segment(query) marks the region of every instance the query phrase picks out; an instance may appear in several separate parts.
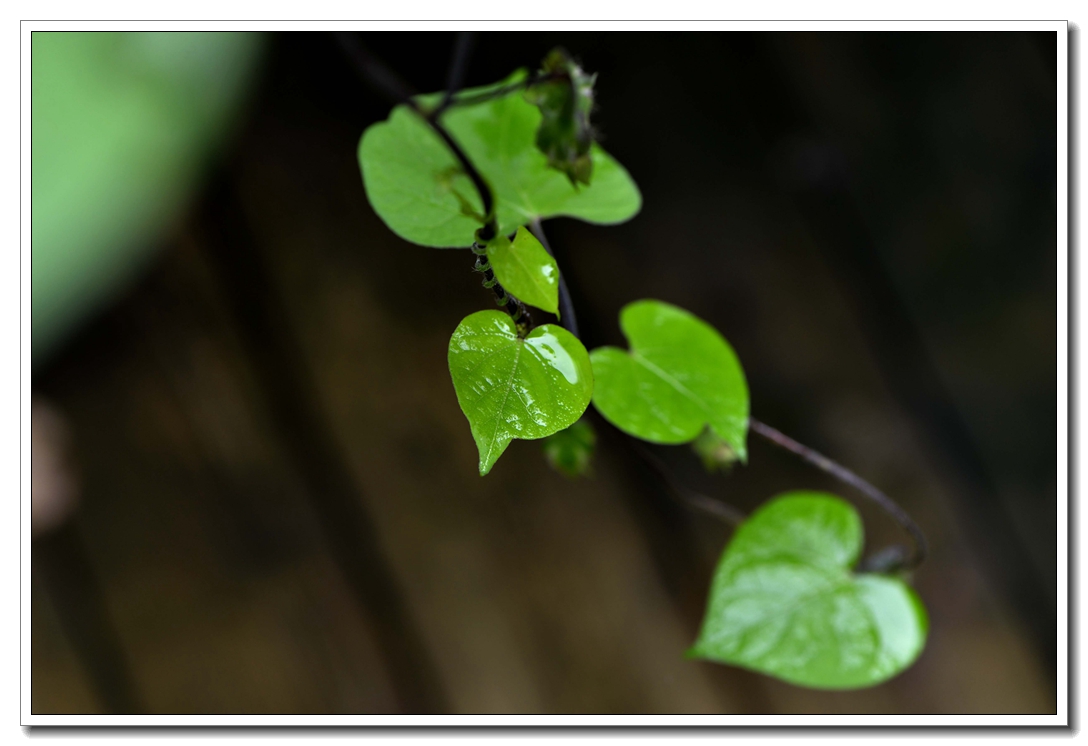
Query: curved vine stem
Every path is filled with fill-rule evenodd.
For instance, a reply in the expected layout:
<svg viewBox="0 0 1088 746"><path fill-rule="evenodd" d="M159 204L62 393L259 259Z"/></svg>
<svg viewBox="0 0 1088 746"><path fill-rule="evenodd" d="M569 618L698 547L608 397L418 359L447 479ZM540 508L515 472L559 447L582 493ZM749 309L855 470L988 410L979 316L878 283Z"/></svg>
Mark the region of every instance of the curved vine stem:
<svg viewBox="0 0 1088 746"><path fill-rule="evenodd" d="M715 499L690 488L682 483L661 459L644 447L634 438L629 441L633 450L648 464L653 468L678 499L689 507L714 516L733 527L739 526L746 518L745 514L738 508L723 501Z"/></svg>
<svg viewBox="0 0 1088 746"><path fill-rule="evenodd" d="M476 32L459 32L454 44L445 93L438 107L432 112L431 117L435 119L451 105L455 96L462 88L467 70L469 57L475 44Z"/></svg>
<svg viewBox="0 0 1088 746"><path fill-rule="evenodd" d="M481 200L485 221L477 236L480 241L487 242L499 233L494 208L494 196L490 187L457 142L438 119L462 84L467 65L467 58L474 40L470 33L461 34L455 44L447 89L442 102L435 110L429 112L422 109L415 99L417 92L364 46L353 33L345 32L333 32L340 47L351 60L362 79L376 91L394 103L406 105L419 116L444 142L472 183ZM523 332L532 326L531 315L524 303L504 289L494 276L486 257L486 252L480 243L474 242L472 249L477 258L473 269L484 274L483 286L492 290L497 304L505 309Z"/></svg>
<svg viewBox="0 0 1088 746"><path fill-rule="evenodd" d="M923 562L928 552L928 544L924 533L914 520L892 499L879 489L850 470L811 448L800 443L770 426L750 417L749 430L776 445L793 453L812 465L856 489L877 504L911 536L914 544L913 553L907 554L905 548L895 545L875 553L864 560L858 568L863 571L884 572L915 568ZM634 449L664 480L675 495L692 508L715 515L737 526L745 515L737 508L692 490L681 483L662 461L640 445ZM559 280L559 304L564 325L573 335L578 336L577 323L572 300L561 270ZM530 225L532 231L550 255L555 256L538 217L534 218Z"/></svg>
<svg viewBox="0 0 1088 746"><path fill-rule="evenodd" d="M426 122L444 142L458 161L462 169L472 182L481 199L485 220L483 240L488 240L498 233L494 213L494 202L492 190L456 141L439 121L442 106L430 112L421 108L415 99L418 93L363 45L354 34L347 32L333 32L341 48L354 63L357 71L368 85L396 104L406 105ZM455 48L455 55L466 50L470 45L459 41ZM452 85L460 85L459 76L451 72L450 79ZM453 97L448 90L445 97Z"/></svg>
<svg viewBox="0 0 1088 746"><path fill-rule="evenodd" d="M898 523L911 537L914 543L914 552L908 557L902 557L900 552L890 547L888 551L879 552L868 559L865 569L883 570L916 568L925 558L928 552L928 544L923 531L904 509L882 491L850 470L811 448L802 444L770 426L750 417L749 429L769 442L798 456L808 463L856 489L875 503Z"/></svg>

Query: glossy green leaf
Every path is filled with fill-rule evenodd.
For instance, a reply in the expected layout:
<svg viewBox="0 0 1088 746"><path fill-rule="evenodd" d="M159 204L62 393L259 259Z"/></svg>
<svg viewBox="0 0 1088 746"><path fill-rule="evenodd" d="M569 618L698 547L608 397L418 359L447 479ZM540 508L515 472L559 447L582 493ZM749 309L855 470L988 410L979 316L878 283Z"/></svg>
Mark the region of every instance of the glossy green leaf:
<svg viewBox="0 0 1088 746"><path fill-rule="evenodd" d="M468 420L479 451L480 475L486 475L513 439L539 439L560 431L577 421L589 404L593 387L592 371L587 352L578 339L559 326L546 324L535 328L523 339L519 338L514 322L504 312L490 310L475 313L463 319L450 340L448 361L459 404Z"/></svg>
<svg viewBox="0 0 1088 746"><path fill-rule="evenodd" d="M695 439L707 424L733 450L741 461L746 460L746 438L749 408L748 390L740 363L731 347L713 327L683 309L657 300L641 300L625 306L620 315L621 328L630 345L630 352L614 347L599 348L590 353L596 382L592 403L608 420L627 433L652 442L667 444L683 443Z"/></svg>
<svg viewBox="0 0 1088 746"><path fill-rule="evenodd" d="M545 457L551 467L570 477L585 476L589 474L592 456L596 446L596 434L591 425L583 418L569 427L546 438L543 442Z"/></svg>
<svg viewBox="0 0 1088 746"><path fill-rule="evenodd" d="M592 185L575 187L564 174L548 166L547 157L535 147L535 136L541 120L540 111L525 99L523 91L515 90L492 100L450 108L441 120L494 191L500 232L507 235L536 218L568 216L599 224L620 223L636 215L642 199L634 182L623 167L597 145L590 149L594 173ZM419 116L403 105L395 107L387 120L370 126L363 134L359 148L359 159L368 201L390 229L409 242L440 248L469 247L482 221L482 204L470 181L442 141ZM464 91L458 98L472 98L503 84ZM439 93L418 98L423 106L434 104ZM503 85L524 79L525 71L518 71Z"/></svg>
<svg viewBox="0 0 1088 746"><path fill-rule="evenodd" d="M505 289L523 302L554 314L558 314L558 285L559 271L554 259L530 231L521 226L512 242L504 235L498 236L487 244L487 256L496 278Z"/></svg>
<svg viewBox="0 0 1088 746"><path fill-rule="evenodd" d="M792 492L766 503L739 527L716 570L702 630L689 655L752 669L803 686L828 689L849 689L875 685L901 672L915 660L925 644L928 622L923 605L913 590L899 579L883 575L851 573L862 549L862 525L852 505L828 493Z"/></svg>

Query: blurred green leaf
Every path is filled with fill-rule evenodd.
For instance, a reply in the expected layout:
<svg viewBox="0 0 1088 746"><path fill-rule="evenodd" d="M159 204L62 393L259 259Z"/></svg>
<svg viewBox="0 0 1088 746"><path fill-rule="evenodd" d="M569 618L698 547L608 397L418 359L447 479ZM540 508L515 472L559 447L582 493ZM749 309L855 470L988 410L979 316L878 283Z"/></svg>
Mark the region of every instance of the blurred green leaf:
<svg viewBox="0 0 1088 746"><path fill-rule="evenodd" d="M736 452L725 440L707 426L691 444L693 449L700 458L707 471L712 472L729 468L738 460Z"/></svg>
<svg viewBox="0 0 1088 746"><path fill-rule="evenodd" d="M748 390L740 363L731 347L713 327L683 309L657 300L642 300L626 305L620 313L620 325L630 345L630 352L610 346L596 349L590 354L596 383L592 402L605 418L627 433L655 443L674 444L687 442L696 438L706 425L730 447L741 461L745 461L749 403Z"/></svg>
<svg viewBox="0 0 1088 746"><path fill-rule="evenodd" d="M596 443L596 435L591 425L585 419L581 419L569 427L546 438L543 443L545 457L551 467L570 477L587 476L590 472L590 466Z"/></svg>
<svg viewBox="0 0 1088 746"><path fill-rule="evenodd" d="M479 472L486 475L513 439L539 439L564 429L579 419L589 404L594 381L588 355L580 341L564 329L555 325L545 325L534 328L524 339L519 338L515 324L506 313L491 310L478 312L466 317L456 329L450 340L448 362L458 401L469 422L480 455Z"/></svg>
<svg viewBox="0 0 1088 746"><path fill-rule="evenodd" d="M535 134L541 121L540 111L515 90L486 102L453 106L440 119L494 191L496 215L501 233L508 235L537 218L568 216L599 224L616 224L634 217L641 205L641 197L635 183L620 164L596 145L590 150L595 174L592 186L577 188L562 174L548 166L547 159L535 146ZM437 248L461 248L471 246L476 231L484 221L482 202L449 149L419 116L403 105L395 107L387 120L372 125L363 133L358 151L365 189L371 206L391 230L409 242ZM465 91L457 98L469 98L524 79L525 71L519 71L500 84ZM433 106L442 94L419 96L420 106Z"/></svg>
<svg viewBox="0 0 1088 746"><path fill-rule="evenodd" d="M544 81L530 87L526 93L526 99L538 107L542 116L535 140L537 147L547 158L549 166L566 174L572 183L590 184L593 164L589 153L594 140L594 133L589 121L594 102L594 86L596 75L586 74L564 49L554 49L543 61L541 76L548 76Z"/></svg>
<svg viewBox="0 0 1088 746"><path fill-rule="evenodd" d="M32 195L32 342L35 362L51 351L82 317L99 305L138 271L159 234L175 219L223 132L252 72L263 35L237 32L35 32L31 35Z"/></svg>
<svg viewBox="0 0 1088 746"><path fill-rule="evenodd" d="M558 314L558 268L555 261L531 232L520 226L513 241L501 234L487 244L487 256L496 278L505 289L524 302L553 314Z"/></svg>
<svg viewBox="0 0 1088 746"><path fill-rule="evenodd" d="M851 689L875 685L901 672L915 660L924 646L929 623L923 606L915 592L899 579L880 575L851 573L862 548L862 526L857 511L848 503L828 493L791 492L769 501L739 527L714 573L706 616L698 639L688 655L751 669L803 686L827 689Z"/></svg>

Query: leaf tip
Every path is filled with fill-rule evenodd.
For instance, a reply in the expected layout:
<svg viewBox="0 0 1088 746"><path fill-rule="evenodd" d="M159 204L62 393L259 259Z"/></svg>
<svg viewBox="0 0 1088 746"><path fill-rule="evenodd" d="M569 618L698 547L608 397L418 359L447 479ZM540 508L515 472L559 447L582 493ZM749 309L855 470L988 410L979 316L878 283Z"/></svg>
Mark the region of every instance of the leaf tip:
<svg viewBox="0 0 1088 746"><path fill-rule="evenodd" d="M748 461L748 456L746 444L746 438L742 438L736 445L734 450L737 460L743 465L747 465Z"/></svg>
<svg viewBox="0 0 1088 746"><path fill-rule="evenodd" d="M700 660L706 657L701 647L701 641L697 640L694 644L687 649L683 654L684 659L689 660Z"/></svg>
<svg viewBox="0 0 1088 746"><path fill-rule="evenodd" d="M504 452L511 442L512 438L506 436L498 435L493 438L476 438L476 441L479 453L479 473L481 477L486 476L490 472L494 465Z"/></svg>
<svg viewBox="0 0 1088 746"><path fill-rule="evenodd" d="M696 454L700 456L705 468L708 472L727 471L738 461L745 463L743 440L738 444L735 438L725 438L715 428L708 426L690 443Z"/></svg>

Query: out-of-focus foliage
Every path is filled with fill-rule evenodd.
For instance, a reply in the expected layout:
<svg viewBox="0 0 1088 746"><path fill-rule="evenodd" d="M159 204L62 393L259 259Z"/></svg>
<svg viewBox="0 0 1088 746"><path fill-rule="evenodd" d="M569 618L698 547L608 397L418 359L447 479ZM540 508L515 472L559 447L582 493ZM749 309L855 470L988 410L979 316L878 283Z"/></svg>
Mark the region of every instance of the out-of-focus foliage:
<svg viewBox="0 0 1088 746"><path fill-rule="evenodd" d="M592 426L585 419L581 419L569 427L545 439L543 445L545 457L551 467L570 477L587 476L590 471L592 458L596 444L596 434Z"/></svg>
<svg viewBox="0 0 1088 746"><path fill-rule="evenodd" d="M855 574L850 571L861 553L863 538L861 519L849 503L827 493L791 492L769 501L740 526L719 563L711 587L707 612L699 638L689 654L766 673L792 683L816 688L843 689L871 686L886 680L910 665L923 649L928 629L927 615L919 598L911 588L897 578L874 574Z"/></svg>
<svg viewBox="0 0 1088 746"><path fill-rule="evenodd" d="M596 348L591 354L595 383L593 403L605 418L630 435L655 443L676 444L692 441L708 425L734 452L741 461L745 460L749 405L747 384L739 360L728 342L710 325L681 308L657 300L641 300L629 304L620 311L620 326L630 345L630 350L608 347Z"/></svg>
<svg viewBox="0 0 1088 746"><path fill-rule="evenodd" d="M33 32L31 42L32 78L32 337L35 362L51 351L78 321L132 276L159 234L179 210L225 128L254 67L262 41L261 34L225 32Z"/></svg>
<svg viewBox="0 0 1088 746"><path fill-rule="evenodd" d="M737 454L723 438L708 427L691 443L692 448L702 461L707 471L712 472L729 469L737 460Z"/></svg>
<svg viewBox="0 0 1088 746"><path fill-rule="evenodd" d="M576 188L563 174L549 166L547 159L533 144L542 118L539 109L526 101L523 92L514 90L484 102L453 106L442 115L442 122L494 192L496 216L501 234L509 234L535 220L565 215L598 224L618 224L632 218L642 206L639 190L625 169L596 144L590 151L595 175L592 186ZM438 248L468 248L486 217L478 194L445 144L420 116L403 105L394 108L388 119L368 127L361 138L358 154L368 201L392 232L413 243ZM525 79L526 73L520 70L499 84L464 91L457 99L474 98ZM418 97L421 106L429 106L441 99L441 93Z"/></svg>
<svg viewBox="0 0 1088 746"><path fill-rule="evenodd" d="M550 324L535 327L525 338L519 337L514 322L503 312L491 310L477 312L465 318L452 335L449 346L449 366L459 404L469 422L479 453L479 472L485 476L513 439L539 439L560 431L577 421L588 405L592 394L593 380L588 354L579 340L562 327Z"/></svg>

